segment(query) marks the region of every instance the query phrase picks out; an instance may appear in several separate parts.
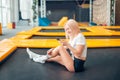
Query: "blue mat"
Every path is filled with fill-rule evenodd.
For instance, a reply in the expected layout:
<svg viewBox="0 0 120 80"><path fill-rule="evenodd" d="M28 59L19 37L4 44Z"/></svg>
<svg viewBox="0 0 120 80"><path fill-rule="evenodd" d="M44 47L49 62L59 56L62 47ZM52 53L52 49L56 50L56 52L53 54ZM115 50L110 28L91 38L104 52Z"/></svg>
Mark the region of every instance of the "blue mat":
<svg viewBox="0 0 120 80"><path fill-rule="evenodd" d="M39 26L48 26L52 23L51 22L48 18L39 18Z"/></svg>

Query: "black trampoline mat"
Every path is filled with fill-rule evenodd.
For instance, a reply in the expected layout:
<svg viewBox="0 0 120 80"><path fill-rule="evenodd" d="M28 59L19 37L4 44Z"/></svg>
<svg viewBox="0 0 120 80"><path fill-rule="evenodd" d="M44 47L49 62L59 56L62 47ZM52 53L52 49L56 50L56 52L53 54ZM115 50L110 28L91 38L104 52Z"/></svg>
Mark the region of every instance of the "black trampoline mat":
<svg viewBox="0 0 120 80"><path fill-rule="evenodd" d="M65 36L42 36L34 35L30 38L33 39L59 39L57 38L61 39L65 39ZM120 39L120 36L85 36L86 39Z"/></svg>
<svg viewBox="0 0 120 80"><path fill-rule="evenodd" d="M86 60L85 66L85 70L84 72L74 73L68 72L65 67L62 66L56 63L48 63L48 62L44 64L37 63L30 60L27 53L26 54L26 49L22 48L18 48L15 52L13 52L11 56L4 62L0 65L0 80L120 80L120 76L119 78L120 72L120 48L104 48L88 49L87 62ZM32 51L37 53L40 54L46 54L46 51L49 49L31 49Z"/></svg>
<svg viewBox="0 0 120 80"><path fill-rule="evenodd" d="M41 29L40 32L65 32L64 29ZM83 32L91 32L89 30L85 29L80 29L82 33Z"/></svg>
<svg viewBox="0 0 120 80"><path fill-rule="evenodd" d="M65 37L63 36L40 36L34 35L30 38L33 39L59 39L57 38L61 39L65 39Z"/></svg>
<svg viewBox="0 0 120 80"><path fill-rule="evenodd" d="M41 29L40 32L65 32L64 29Z"/></svg>

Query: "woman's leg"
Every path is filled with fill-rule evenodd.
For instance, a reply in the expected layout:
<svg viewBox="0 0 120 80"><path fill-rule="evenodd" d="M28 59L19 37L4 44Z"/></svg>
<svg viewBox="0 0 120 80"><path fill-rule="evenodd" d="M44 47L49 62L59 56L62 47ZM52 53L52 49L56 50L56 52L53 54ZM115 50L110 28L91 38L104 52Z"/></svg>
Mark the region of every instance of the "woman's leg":
<svg viewBox="0 0 120 80"><path fill-rule="evenodd" d="M65 46L59 46L53 50L51 54L51 58L47 60L50 61L54 61L59 63L65 66L69 71L74 72L74 61L73 60L67 51L64 47ZM59 56L59 57L58 58L58 56Z"/></svg>
<svg viewBox="0 0 120 80"><path fill-rule="evenodd" d="M64 65L62 59L60 58L62 57L58 55L58 56L51 58L46 61L51 62L56 62L62 65Z"/></svg>

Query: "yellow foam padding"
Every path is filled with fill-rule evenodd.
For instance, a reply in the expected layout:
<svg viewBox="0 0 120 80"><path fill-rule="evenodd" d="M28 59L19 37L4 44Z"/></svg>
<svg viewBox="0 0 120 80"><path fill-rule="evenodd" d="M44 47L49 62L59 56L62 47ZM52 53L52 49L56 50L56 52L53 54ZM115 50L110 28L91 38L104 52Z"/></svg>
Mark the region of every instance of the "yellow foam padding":
<svg viewBox="0 0 120 80"><path fill-rule="evenodd" d="M57 46L60 45L58 41L55 39L24 39L22 40L12 40L17 46L18 47L25 47L40 48L52 48ZM107 47L120 47L120 39L86 39L88 48L92 48Z"/></svg>
<svg viewBox="0 0 120 80"><path fill-rule="evenodd" d="M22 32L18 32L17 35L30 35L35 33L36 32L28 31L20 31Z"/></svg>
<svg viewBox="0 0 120 80"><path fill-rule="evenodd" d="M8 56L15 50L16 50L17 46L10 40L9 39L5 39L1 41L0 42L0 63L2 61Z"/></svg>
<svg viewBox="0 0 120 80"><path fill-rule="evenodd" d="M34 33L34 35L45 36L65 36L65 33L63 32L49 32L51 33L47 32L38 32Z"/></svg>
<svg viewBox="0 0 120 80"><path fill-rule="evenodd" d="M26 35L29 34L33 34L41 30L43 28L41 27L35 27L31 29L30 30L18 32L17 34L22 34Z"/></svg>
<svg viewBox="0 0 120 80"><path fill-rule="evenodd" d="M15 45L16 43L17 47L26 47L39 48L52 48L58 46L59 44L58 40L54 39L25 39L23 40L12 40L14 43Z"/></svg>
<svg viewBox="0 0 120 80"><path fill-rule="evenodd" d="M62 17L58 23L58 26L64 26L67 21L68 21L68 17Z"/></svg>
<svg viewBox="0 0 120 80"><path fill-rule="evenodd" d="M109 28L120 28L120 26L99 26L97 27Z"/></svg>
<svg viewBox="0 0 120 80"><path fill-rule="evenodd" d="M110 28L111 29L120 29L120 26L109 26L105 27L105 26L102 28L109 29ZM120 31L116 31L112 30L111 34L114 36L114 35L119 36L120 35Z"/></svg>
<svg viewBox="0 0 120 80"><path fill-rule="evenodd" d="M18 40L16 39L20 40L23 39L27 39L33 36L31 35L17 35L8 39L13 40Z"/></svg>
<svg viewBox="0 0 120 80"><path fill-rule="evenodd" d="M120 47L120 39L87 39L87 44L88 48L93 48L106 47Z"/></svg>
<svg viewBox="0 0 120 80"><path fill-rule="evenodd" d="M90 27L92 28L87 28L87 30L88 30L97 35L97 34L106 35L112 35L112 32L116 32L114 31L108 30L101 27Z"/></svg>
<svg viewBox="0 0 120 80"><path fill-rule="evenodd" d="M112 35L115 36L113 35L117 36L120 36L120 32L113 32Z"/></svg>
<svg viewBox="0 0 120 80"><path fill-rule="evenodd" d="M83 36L111 36L120 35L120 32L106 29L107 28L113 28L113 27L106 27L98 26L95 26L91 27L80 27L80 29L85 29L91 31L89 32L81 32L85 35ZM31 35L35 35L48 36L65 36L65 33L63 32L40 32L40 30L45 29L49 29L47 30L52 29L63 29L63 27L35 27L32 29L27 31L23 31L16 34L22 35L26 35L24 34ZM118 29L120 26L117 26ZM115 28L117 27L114 27L114 29Z"/></svg>
<svg viewBox="0 0 120 80"><path fill-rule="evenodd" d="M87 37L88 36L112 36L112 34L102 34L90 32L82 32L83 35Z"/></svg>
<svg viewBox="0 0 120 80"><path fill-rule="evenodd" d="M33 28L27 31L33 32L36 32L41 30L43 28L41 27L37 27L37 26Z"/></svg>
<svg viewBox="0 0 120 80"><path fill-rule="evenodd" d="M2 26L0 22L0 36L2 33Z"/></svg>
<svg viewBox="0 0 120 80"><path fill-rule="evenodd" d="M87 28L88 30L95 33L106 34L114 32L115 31L108 30L104 28L100 27L90 27L92 28Z"/></svg>

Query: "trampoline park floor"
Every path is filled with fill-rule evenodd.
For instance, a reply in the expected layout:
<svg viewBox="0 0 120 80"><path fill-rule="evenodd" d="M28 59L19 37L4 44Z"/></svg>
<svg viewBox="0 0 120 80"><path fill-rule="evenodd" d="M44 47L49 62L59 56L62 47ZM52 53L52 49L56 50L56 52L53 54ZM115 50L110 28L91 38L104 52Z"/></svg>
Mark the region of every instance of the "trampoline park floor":
<svg viewBox="0 0 120 80"><path fill-rule="evenodd" d="M94 48L90 47L88 48L88 52L87 59L85 65L85 71L83 72L76 73L72 73L66 70L66 68L62 66L57 63L51 62L47 62L44 64L37 63L30 60L26 51L26 46L22 47L19 47L17 46L16 50L15 50L6 58L0 63L0 80L120 80L120 45L116 46L104 47L98 47ZM31 30L24 32L24 31L19 33L15 36L9 39L15 41L16 40L21 39L21 42L23 39L23 41L29 38L31 38L31 35L36 34L36 31L40 31L38 29ZM50 48L37 48L31 47L30 49L34 52L38 53L39 54L46 54L46 51ZM118 36L114 38L116 39L119 41L119 39L120 39L118 34L116 35L117 34L113 31L112 30L114 36ZM111 34L107 34L108 38L109 38ZM90 39L95 39L95 38L96 37L92 35L94 38L92 38ZM104 37L107 35L103 36L103 34L102 33L102 37ZM119 30L117 29L118 31L116 32L119 33ZM105 34L109 32L104 33ZM63 35L62 38L64 38ZM39 35L38 32L37 34ZM113 28L111 29L113 30ZM93 28L92 30L94 30ZM101 37L100 35L99 37ZM113 38L115 37L111 37ZM119 42L117 43L119 44ZM105 45L107 45L106 43ZM29 32L30 31L32 32ZM97 35L98 37L98 34Z"/></svg>

